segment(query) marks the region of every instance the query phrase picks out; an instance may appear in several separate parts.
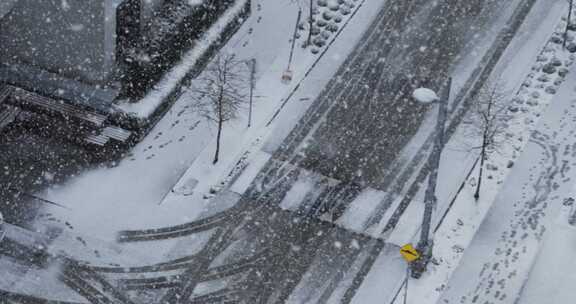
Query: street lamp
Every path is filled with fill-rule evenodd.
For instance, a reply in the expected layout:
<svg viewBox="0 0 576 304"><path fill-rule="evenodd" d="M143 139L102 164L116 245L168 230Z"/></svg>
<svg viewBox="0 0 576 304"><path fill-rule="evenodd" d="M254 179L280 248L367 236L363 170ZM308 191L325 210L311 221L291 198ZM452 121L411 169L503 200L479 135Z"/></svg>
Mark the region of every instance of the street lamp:
<svg viewBox="0 0 576 304"><path fill-rule="evenodd" d="M0 243L1 243L5 235L6 230L4 226L4 221L2 213L0 211Z"/></svg>
<svg viewBox="0 0 576 304"><path fill-rule="evenodd" d="M295 45L297 37L298 31L298 26L300 23L301 18L302 14L301 8L298 12L297 21L294 30L293 36L291 42L291 47L287 69L285 71L282 76L282 82L285 83L289 83L292 79L293 75L291 70L291 66L293 58Z"/></svg>
<svg viewBox="0 0 576 304"><path fill-rule="evenodd" d="M426 88L419 88L415 90L413 94L413 98L417 101L424 104L428 104L437 102L441 99L437 96L436 92L430 89Z"/></svg>
<svg viewBox="0 0 576 304"><path fill-rule="evenodd" d="M445 91L441 99L433 90L425 88L416 89L413 93L413 98L419 102L425 104L438 103L438 112L435 141L433 149L428 160L428 165L430 169L430 175L428 181L428 186L425 193L425 205L422 225L420 239L417 245L417 250L421 256L417 260L410 264L412 269L411 276L417 280L426 270L428 264L432 257L433 240L430 236L432 215L437 203L437 199L435 193L437 181L441 154L444 144L445 125L447 118L449 95L451 84L451 78L449 78Z"/></svg>

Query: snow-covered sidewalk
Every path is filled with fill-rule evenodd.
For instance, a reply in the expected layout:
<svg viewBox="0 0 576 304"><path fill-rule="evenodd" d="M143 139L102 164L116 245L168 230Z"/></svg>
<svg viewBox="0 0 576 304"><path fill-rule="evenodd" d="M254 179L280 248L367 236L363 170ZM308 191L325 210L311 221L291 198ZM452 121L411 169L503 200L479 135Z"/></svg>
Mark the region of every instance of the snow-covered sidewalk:
<svg viewBox="0 0 576 304"><path fill-rule="evenodd" d="M569 224L569 219L574 213L574 195L564 201L560 214L550 226L542 243L540 252L532 269L528 280L524 286L520 297L518 303L525 304L558 303L570 303L576 299L576 290L573 286L576 281L576 260L573 258L576 251L576 227ZM552 284L543 284L543 282L549 282Z"/></svg>
<svg viewBox="0 0 576 304"><path fill-rule="evenodd" d="M364 31L384 3L355 0L350 2L352 11L343 16L344 20L340 22L340 31L337 36L332 36L328 44L320 51L326 51L315 56L311 50L319 51L317 47L301 48L301 44L305 41L302 31L298 32L301 38L297 40L291 71L293 80L289 84L281 82L281 77L287 68L290 48L281 49L273 63L259 77L254 93L258 98L251 128L246 130L247 118L244 114L237 120L232 122L225 128L222 143L222 150L225 151L216 165L212 164L214 144L208 145L189 168L175 188L175 192L167 196L163 204L175 205L206 201L222 189L232 184L238 176L246 170L255 172L270 158L269 154L261 151L274 130L278 128L275 119L279 114L293 122L305 111L324 86L331 78L361 36L356 33ZM236 183L233 191L243 193L244 187ZM246 181L252 175L248 174L241 177ZM184 196L178 193L190 194Z"/></svg>

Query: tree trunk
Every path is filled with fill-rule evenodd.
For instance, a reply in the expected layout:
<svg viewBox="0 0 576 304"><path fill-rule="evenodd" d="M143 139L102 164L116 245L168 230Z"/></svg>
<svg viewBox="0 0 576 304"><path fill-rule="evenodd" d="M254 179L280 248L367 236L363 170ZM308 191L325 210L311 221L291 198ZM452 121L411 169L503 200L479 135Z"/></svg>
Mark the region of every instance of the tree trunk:
<svg viewBox="0 0 576 304"><path fill-rule="evenodd" d="M217 138L215 154L213 162L213 164L215 164L219 161L220 145L223 123L224 117L223 119L222 101L223 97L220 97L218 103L218 127Z"/></svg>
<svg viewBox="0 0 576 304"><path fill-rule="evenodd" d="M483 173L484 164L485 160L486 148L486 139L484 139L483 142L481 153L480 158L481 156L480 164L480 168L478 177L478 181L474 197L476 201L479 199Z"/></svg>
<svg viewBox="0 0 576 304"><path fill-rule="evenodd" d="M571 18L573 6L573 0L570 0L569 4L569 8L566 27L565 30L563 44L563 48L566 48L566 45L568 37L568 33L571 23Z"/></svg>
<svg viewBox="0 0 576 304"><path fill-rule="evenodd" d="M313 0L310 0L309 25L309 31L306 46L310 46L312 43L312 39L313 21Z"/></svg>

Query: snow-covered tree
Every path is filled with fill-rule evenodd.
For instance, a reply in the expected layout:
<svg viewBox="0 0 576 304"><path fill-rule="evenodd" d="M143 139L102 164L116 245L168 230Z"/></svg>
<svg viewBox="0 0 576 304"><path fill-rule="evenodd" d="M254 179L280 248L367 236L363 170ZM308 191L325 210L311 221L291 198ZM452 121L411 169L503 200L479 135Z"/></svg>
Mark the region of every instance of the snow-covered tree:
<svg viewBox="0 0 576 304"><path fill-rule="evenodd" d="M193 106L207 119L217 124L217 136L215 153L213 163L216 164L219 160L222 132L224 124L228 121L235 119L240 109L247 101L248 76L245 63L239 60L232 54L219 54L206 69L201 77L197 80L198 86L192 87L192 92Z"/></svg>
<svg viewBox="0 0 576 304"><path fill-rule="evenodd" d="M491 83L486 83L480 90L473 100L470 115L466 122L469 126L470 137L474 140L480 140L480 145L470 147L474 149L480 150L480 166L476 188L475 199L479 198L485 162L492 153L498 152L501 145L502 134L505 130L507 113L507 95L503 90L502 85Z"/></svg>

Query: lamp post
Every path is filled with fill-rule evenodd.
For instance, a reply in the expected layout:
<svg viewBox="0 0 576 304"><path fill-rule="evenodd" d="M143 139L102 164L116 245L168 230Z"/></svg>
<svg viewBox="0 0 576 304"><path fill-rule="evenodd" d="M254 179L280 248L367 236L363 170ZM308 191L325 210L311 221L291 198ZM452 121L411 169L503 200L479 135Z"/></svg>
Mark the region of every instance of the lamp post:
<svg viewBox="0 0 576 304"><path fill-rule="evenodd" d="M441 154L444 144L445 125L447 118L449 95L451 84L451 78L449 78L442 98L438 97L434 91L426 88L419 88L414 91L413 96L417 101L425 104L438 103L438 114L436 127L435 131L436 135L433 149L428 160L428 165L430 169L430 173L428 181L428 186L425 193L425 205L420 237L419 243L417 245L417 250L422 256L411 264L411 274L413 278L418 279L426 269L428 264L432 257L433 239L430 235L432 216L437 203L437 198L435 194Z"/></svg>
<svg viewBox="0 0 576 304"><path fill-rule="evenodd" d="M298 11L297 21L294 30L293 36L291 42L291 46L288 64L286 71L283 73L282 77L282 81L285 83L289 83L292 79L292 75L291 66L293 58L295 45L297 37L298 31L298 26L300 23L301 18L302 14L302 10Z"/></svg>
<svg viewBox="0 0 576 304"><path fill-rule="evenodd" d="M1 243L5 235L5 232L4 221L2 213L0 211L0 243Z"/></svg>

